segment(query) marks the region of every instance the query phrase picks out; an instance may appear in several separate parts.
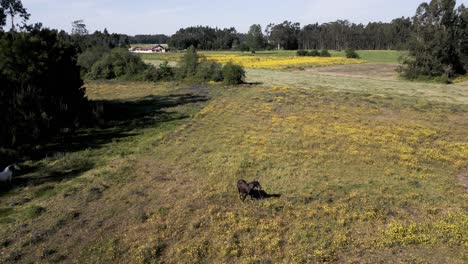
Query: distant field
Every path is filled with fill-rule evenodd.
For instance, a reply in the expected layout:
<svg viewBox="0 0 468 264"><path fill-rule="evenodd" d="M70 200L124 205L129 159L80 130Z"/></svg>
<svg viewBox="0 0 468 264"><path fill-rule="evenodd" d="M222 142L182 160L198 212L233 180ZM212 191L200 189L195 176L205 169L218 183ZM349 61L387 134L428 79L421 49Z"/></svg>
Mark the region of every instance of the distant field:
<svg viewBox="0 0 468 264"><path fill-rule="evenodd" d="M242 52L220 51L202 51L199 53L208 56L206 57L229 56L236 57L245 56L249 58L259 57L260 60L265 57L268 58L273 58L278 57L278 59L285 57L296 57L296 51L260 51L253 54L249 52ZM377 51L369 51L364 50L360 51L357 51L363 61L374 63L397 63L399 57L405 52L397 51L391 51L387 50ZM154 61L162 61L166 60L171 61L178 61L183 55L182 51L181 53L139 54L144 60L149 62ZM330 51L333 57L341 58L345 57L344 51ZM313 60L315 58L308 58ZM304 57L300 58L304 60Z"/></svg>

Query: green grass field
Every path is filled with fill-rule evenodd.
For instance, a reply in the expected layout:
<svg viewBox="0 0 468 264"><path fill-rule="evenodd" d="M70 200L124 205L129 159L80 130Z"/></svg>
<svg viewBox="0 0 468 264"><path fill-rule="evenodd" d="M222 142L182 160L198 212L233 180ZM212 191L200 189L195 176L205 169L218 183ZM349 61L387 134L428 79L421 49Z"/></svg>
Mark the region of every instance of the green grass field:
<svg viewBox="0 0 468 264"><path fill-rule="evenodd" d="M398 79L386 63L370 63L357 66L336 66L327 68L283 71L247 70L248 84L237 87L164 83L88 82L88 97L103 108L102 126L58 139L39 151L48 157L26 159L21 165L24 169L11 186L2 185L0 192L0 262L46 263L61 262L97 263L366 263L466 263L468 242L467 196L463 183L468 166L468 87L465 82L449 85L409 82ZM259 180L271 198L240 202L235 183L240 179ZM390 60L386 54L377 60Z"/></svg>

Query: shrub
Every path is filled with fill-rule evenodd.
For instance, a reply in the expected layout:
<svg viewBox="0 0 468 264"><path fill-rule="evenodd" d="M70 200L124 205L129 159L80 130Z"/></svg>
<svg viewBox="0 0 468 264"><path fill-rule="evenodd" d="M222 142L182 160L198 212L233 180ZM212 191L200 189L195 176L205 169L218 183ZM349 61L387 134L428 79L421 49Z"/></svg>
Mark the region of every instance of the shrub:
<svg viewBox="0 0 468 264"><path fill-rule="evenodd" d="M213 61L204 61L200 63L199 64L197 68L196 73L195 79L204 82L209 81L213 81L218 82L223 80L223 75L222 68L221 64L218 63Z"/></svg>
<svg viewBox="0 0 468 264"><path fill-rule="evenodd" d="M114 72L113 71L113 67L111 63L110 55L106 54L100 59L96 62L95 62L86 76L87 78L96 80L99 79L112 79L116 77Z"/></svg>
<svg viewBox="0 0 468 264"><path fill-rule="evenodd" d="M185 54L179 64L180 65L176 74L178 79L183 79L187 78L192 77L196 74L196 70L199 63L200 58L196 51L194 46L190 46L187 50Z"/></svg>
<svg viewBox="0 0 468 264"><path fill-rule="evenodd" d="M324 49L320 52L320 57L331 57L331 55L328 50Z"/></svg>
<svg viewBox="0 0 468 264"><path fill-rule="evenodd" d="M137 80L141 79L142 74L147 70L149 66L144 63L139 56L133 54L129 52L125 49L117 48L112 50L110 54L106 54L93 65L87 77L91 79L114 79Z"/></svg>
<svg viewBox="0 0 468 264"><path fill-rule="evenodd" d="M224 77L224 83L228 85L236 85L241 84L244 82L245 76L245 72L242 66L235 64L232 62L228 62L222 69L223 79Z"/></svg>
<svg viewBox="0 0 468 264"><path fill-rule="evenodd" d="M159 65L159 70L158 68L159 76L160 78L157 80L172 80L174 76L174 72L173 68L169 65L168 61L165 61Z"/></svg>
<svg viewBox="0 0 468 264"><path fill-rule="evenodd" d="M104 55L109 53L110 49L105 48L101 46L97 46L88 49L79 55L78 58L77 63L81 68L82 77L86 77L86 75L91 69L94 64L101 59Z"/></svg>
<svg viewBox="0 0 468 264"><path fill-rule="evenodd" d="M312 57L316 56L320 56L320 52L316 50L306 51L308 50L298 50L297 52L297 56L312 56Z"/></svg>
<svg viewBox="0 0 468 264"><path fill-rule="evenodd" d="M357 52L353 49L349 48L350 49L346 49L345 54L346 54L346 58L357 59L361 58L360 57Z"/></svg>
<svg viewBox="0 0 468 264"><path fill-rule="evenodd" d="M315 50L312 50L308 52L308 56L311 56L316 57L320 56L320 52L319 51L314 49Z"/></svg>
<svg viewBox="0 0 468 264"><path fill-rule="evenodd" d="M307 56L308 54L309 53L305 50L299 50L296 52L297 56Z"/></svg>
<svg viewBox="0 0 468 264"><path fill-rule="evenodd" d="M152 82L161 81L168 81L173 80L174 74L172 68L163 66L165 64L161 64L159 68L153 67L155 66L149 65L148 67L142 74L135 78L144 81L154 81Z"/></svg>

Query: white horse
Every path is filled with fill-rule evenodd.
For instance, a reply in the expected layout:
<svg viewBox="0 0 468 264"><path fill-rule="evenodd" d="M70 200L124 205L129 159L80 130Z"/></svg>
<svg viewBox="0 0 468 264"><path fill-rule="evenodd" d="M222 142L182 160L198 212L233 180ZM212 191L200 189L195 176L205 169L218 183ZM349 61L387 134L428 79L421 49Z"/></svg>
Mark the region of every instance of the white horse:
<svg viewBox="0 0 468 264"><path fill-rule="evenodd" d="M20 167L15 164L14 164L5 168L3 172L0 172L0 182L4 182L9 181L10 185L11 184L13 173L16 170L20 170Z"/></svg>

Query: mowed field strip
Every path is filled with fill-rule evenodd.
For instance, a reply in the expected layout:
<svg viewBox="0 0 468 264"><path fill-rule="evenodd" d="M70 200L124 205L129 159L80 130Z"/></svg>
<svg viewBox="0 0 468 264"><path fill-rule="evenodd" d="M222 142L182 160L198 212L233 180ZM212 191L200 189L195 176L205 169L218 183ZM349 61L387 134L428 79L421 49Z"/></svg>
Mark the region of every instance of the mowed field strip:
<svg viewBox="0 0 468 264"><path fill-rule="evenodd" d="M449 85L445 84L418 82L411 82L399 79L395 71L386 65L378 64L361 64L363 65L341 66L335 66L330 69L328 67L308 69L304 71L274 71L254 69L248 69L247 72L248 81L255 82L268 86L275 85L284 85L299 88L319 88L337 91L342 91L366 93L370 95L379 95L383 96L412 98L417 103L433 102L468 105L468 82L457 83ZM384 70L379 70L381 66L385 67Z"/></svg>

